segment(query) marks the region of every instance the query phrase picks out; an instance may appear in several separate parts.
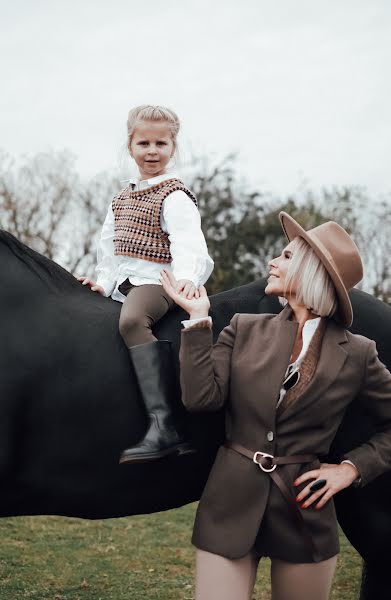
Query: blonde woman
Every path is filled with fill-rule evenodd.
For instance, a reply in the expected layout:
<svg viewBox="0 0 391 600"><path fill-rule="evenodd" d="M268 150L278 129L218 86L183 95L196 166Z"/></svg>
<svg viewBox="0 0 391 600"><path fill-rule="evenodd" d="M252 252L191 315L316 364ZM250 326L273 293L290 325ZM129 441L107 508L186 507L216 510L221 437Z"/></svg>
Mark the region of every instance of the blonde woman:
<svg viewBox="0 0 391 600"><path fill-rule="evenodd" d="M199 298L185 299L175 292L175 285L169 273L162 271L163 287L173 300L189 313L189 320L184 322L180 352L182 399L189 411L216 410L224 408L226 417L226 443L220 448L198 507L192 540L197 548L196 600L251 600L259 559L265 555L271 558L272 600L326 600L329 595L339 549L337 523L332 496L350 485L364 485L391 467L391 374L378 359L374 341L347 331L352 322L352 308L347 292L362 279L362 264L356 245L337 223L329 222L307 231L286 213L280 213L280 220L289 242L280 255L269 263L270 271L266 293L280 297L286 305L279 315L235 314L213 347L208 297L203 287ZM319 457L326 455L347 407L351 402L362 402L375 417L377 432L368 442L347 452L339 464L320 464Z"/></svg>

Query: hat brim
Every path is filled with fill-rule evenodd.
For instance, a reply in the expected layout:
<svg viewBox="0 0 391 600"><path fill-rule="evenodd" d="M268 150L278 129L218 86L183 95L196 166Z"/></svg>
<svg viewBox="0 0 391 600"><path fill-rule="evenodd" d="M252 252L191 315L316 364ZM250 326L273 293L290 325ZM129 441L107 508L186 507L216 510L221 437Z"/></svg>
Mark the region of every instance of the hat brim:
<svg viewBox="0 0 391 600"><path fill-rule="evenodd" d="M353 320L353 311L348 292L333 263L332 258L327 250L319 239L314 236L309 235L292 217L285 212L281 211L279 215L280 220L284 233L290 243L295 237L301 237L307 242L321 261L331 278L335 287L338 300L338 306L336 316L341 324L345 327L350 327Z"/></svg>

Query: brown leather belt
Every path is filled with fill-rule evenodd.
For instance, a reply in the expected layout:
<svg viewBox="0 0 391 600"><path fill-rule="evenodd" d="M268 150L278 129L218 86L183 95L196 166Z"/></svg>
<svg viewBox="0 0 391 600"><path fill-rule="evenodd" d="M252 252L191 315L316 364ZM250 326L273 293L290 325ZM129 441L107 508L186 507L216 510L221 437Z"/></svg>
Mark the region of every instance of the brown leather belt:
<svg viewBox="0 0 391 600"><path fill-rule="evenodd" d="M305 521L299 506L287 485L276 471L277 466L285 464L303 464L311 462L319 458L315 455L308 454L277 457L261 451L251 451L239 444L231 441L226 441L224 446L250 459L261 468L264 472L268 474L277 486L290 507L291 507L301 532L311 550L312 557L315 562L322 560L316 548L314 541Z"/></svg>

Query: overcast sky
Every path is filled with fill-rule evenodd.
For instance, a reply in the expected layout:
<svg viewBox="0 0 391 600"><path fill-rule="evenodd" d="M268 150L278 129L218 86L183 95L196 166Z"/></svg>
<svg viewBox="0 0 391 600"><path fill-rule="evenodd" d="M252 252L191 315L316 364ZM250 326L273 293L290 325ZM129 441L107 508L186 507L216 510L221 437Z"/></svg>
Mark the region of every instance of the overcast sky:
<svg viewBox="0 0 391 600"><path fill-rule="evenodd" d="M125 141L125 126L128 109L140 103L160 103L176 109L182 121L182 157L187 160L192 152L218 158L230 152L239 152L238 167L251 184L280 193L293 192L304 177L310 185L353 184L366 185L373 194L391 192L391 2L387 0L208 0L139 0L61 0L1 0L0 62L3 83L0 98L0 147L15 156L68 147L76 156L79 173L89 177L107 169L117 169L119 152Z"/></svg>

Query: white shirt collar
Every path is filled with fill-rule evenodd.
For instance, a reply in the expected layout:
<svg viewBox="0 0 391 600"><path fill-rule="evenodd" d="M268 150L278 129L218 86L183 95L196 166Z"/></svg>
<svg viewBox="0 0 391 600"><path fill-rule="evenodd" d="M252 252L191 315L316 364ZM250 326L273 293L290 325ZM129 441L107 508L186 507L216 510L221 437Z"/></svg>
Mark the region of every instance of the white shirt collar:
<svg viewBox="0 0 391 600"><path fill-rule="evenodd" d="M311 342L313 336L320 322L321 316L316 318L307 320L304 325L302 332L302 338L303 342L302 349L299 356L295 362L295 366L299 366L302 361L307 350Z"/></svg>
<svg viewBox="0 0 391 600"><path fill-rule="evenodd" d="M144 180L140 180L138 177L125 180L127 182L131 185L135 186L137 190L145 189L152 186L160 183L169 179L178 178L177 174L173 172L168 172L161 175Z"/></svg>

